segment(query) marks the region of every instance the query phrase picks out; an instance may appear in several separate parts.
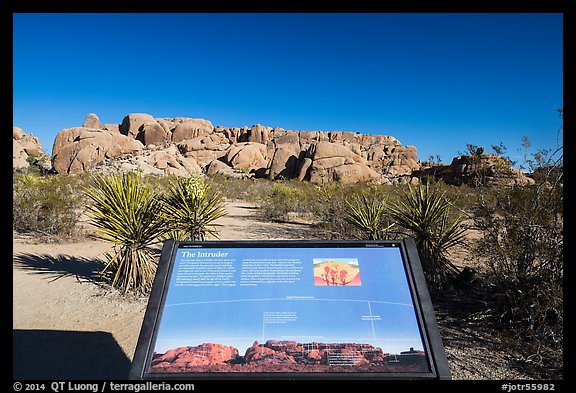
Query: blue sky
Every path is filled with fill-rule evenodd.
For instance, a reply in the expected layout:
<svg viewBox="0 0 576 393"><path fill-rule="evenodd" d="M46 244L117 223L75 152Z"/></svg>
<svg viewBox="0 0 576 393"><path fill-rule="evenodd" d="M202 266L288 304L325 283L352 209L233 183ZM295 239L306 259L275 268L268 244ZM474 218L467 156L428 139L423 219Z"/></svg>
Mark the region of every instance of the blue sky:
<svg viewBox="0 0 576 393"><path fill-rule="evenodd" d="M395 136L403 145L416 145L420 160L438 154L447 163L470 143L487 147L503 142L512 158L519 158L520 138L527 134L535 148L556 148L556 133L562 122L555 109L563 106L563 14L345 14L88 14L14 14L13 123L40 138L46 152L50 155L55 135L64 128L81 125L87 113L97 113L102 123L120 123L127 113L148 113L156 117L183 116L208 119L215 125L234 127L257 124L296 130L339 130Z"/></svg>
<svg viewBox="0 0 576 393"><path fill-rule="evenodd" d="M229 258L235 261L234 283L240 284L243 259L296 259L303 267L296 280L288 283L261 283L254 286L239 285L222 287L200 286L175 286L176 279L182 262L189 270L192 262L200 258L185 258L180 249L176 259L161 321L155 350L159 353L181 346L195 346L204 343L215 343L235 346L243 356L247 348L256 340L262 343L269 339L280 340L293 340L303 343L313 342L334 343L352 342L372 344L385 352L398 353L411 347L423 349L412 301L400 253L398 248L279 249L269 248L228 248ZM314 285L313 258L357 258L362 280L362 286L319 287ZM284 323L265 323L265 313L287 313L293 316ZM203 263L213 266L214 262Z"/></svg>

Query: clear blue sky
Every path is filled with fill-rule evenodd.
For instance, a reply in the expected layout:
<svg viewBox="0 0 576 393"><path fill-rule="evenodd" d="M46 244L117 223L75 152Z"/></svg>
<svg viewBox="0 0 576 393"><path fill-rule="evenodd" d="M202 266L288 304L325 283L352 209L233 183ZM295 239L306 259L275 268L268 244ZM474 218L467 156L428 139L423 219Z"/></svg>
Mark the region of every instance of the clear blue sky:
<svg viewBox="0 0 576 393"><path fill-rule="evenodd" d="M97 113L102 123L120 123L128 113L143 112L158 117L184 116L209 119L215 125L242 127L257 124L296 130L343 130L395 136L403 145L416 145L420 160L437 153L447 163L470 143L487 147L503 141L513 159L519 157L520 138L526 134L536 147L556 147L556 133L562 122L555 109L563 106L563 14L162 14L14 14L13 123L38 137L49 155L56 135L61 129L81 125L87 113Z"/></svg>

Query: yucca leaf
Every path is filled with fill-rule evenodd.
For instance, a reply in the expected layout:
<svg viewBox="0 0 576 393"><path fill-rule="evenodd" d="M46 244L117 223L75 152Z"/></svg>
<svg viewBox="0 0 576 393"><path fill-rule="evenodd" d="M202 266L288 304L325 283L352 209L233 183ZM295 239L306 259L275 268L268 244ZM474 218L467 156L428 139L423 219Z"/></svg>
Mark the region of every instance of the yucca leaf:
<svg viewBox="0 0 576 393"><path fill-rule="evenodd" d="M360 197L356 197L353 201L348 200L346 201L348 210L347 213L347 221L368 235L370 240L382 240L388 238L388 231L394 224L386 225L384 221L385 204L373 197L369 199L365 194Z"/></svg>
<svg viewBox="0 0 576 393"><path fill-rule="evenodd" d="M204 184L200 177L191 176L190 178L181 178L170 184L167 195L165 195L162 201L163 207L163 215L168 226L172 232L177 231L179 237L184 240L204 240L207 235L218 237L216 220L227 214L224 205L224 201L218 192L212 192L209 187Z"/></svg>
<svg viewBox="0 0 576 393"><path fill-rule="evenodd" d="M407 235L414 237L422 261L423 267L432 289L438 289L444 286L449 279L450 274L454 273L456 267L450 263L447 258L450 248L464 242L466 228L462 226L462 218L458 217L450 222L450 206L440 185L436 185L433 189L428 183L419 185L416 190L409 185L408 190L402 193L399 201L388 206L388 213L395 223L404 230Z"/></svg>
<svg viewBox="0 0 576 393"><path fill-rule="evenodd" d="M162 215L162 205L155 191L138 174L132 172L124 174L99 175L94 178L94 185L86 190L86 194L91 202L86 209L90 222L96 229L95 237L115 244L119 249L112 255L108 254L101 275L110 280L112 286L117 287L125 291L133 289L146 291L150 290L156 267L156 251L149 246L158 242L166 230Z"/></svg>

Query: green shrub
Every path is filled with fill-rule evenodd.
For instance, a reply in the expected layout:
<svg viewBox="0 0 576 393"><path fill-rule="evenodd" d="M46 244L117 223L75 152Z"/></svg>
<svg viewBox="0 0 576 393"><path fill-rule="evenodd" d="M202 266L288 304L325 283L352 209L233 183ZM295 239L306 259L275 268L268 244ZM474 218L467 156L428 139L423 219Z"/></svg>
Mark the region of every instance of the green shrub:
<svg viewBox="0 0 576 393"><path fill-rule="evenodd" d="M63 175L53 175L45 177L41 177L31 173L25 174L15 174L13 178L13 230L24 233L35 233L52 236L69 236L75 233L76 225L81 215L82 196L73 180Z"/></svg>
<svg viewBox="0 0 576 393"><path fill-rule="evenodd" d="M306 210L306 194L300 191L289 183L289 182L285 183L281 181L275 181L272 186L268 195L260 200L259 203L261 211L260 212L264 218L272 220L285 220L290 212L302 212Z"/></svg>
<svg viewBox="0 0 576 393"><path fill-rule="evenodd" d="M350 201L357 196L365 195L371 197L383 198L390 190L384 186L361 184L351 184L329 183L319 184L294 180L286 180L272 182L268 181L268 190L259 186L261 190L268 192L259 194L255 201L259 207L261 216L268 220L291 220L290 213L297 213L300 219L307 220L319 238L326 239L353 239L362 237L361 229L357 227L349 220L348 211Z"/></svg>
<svg viewBox="0 0 576 393"><path fill-rule="evenodd" d="M271 192L274 182L266 179L246 178L236 178L215 174L208 176L211 186L214 191L218 191L222 196L228 200L240 200L252 203L260 203L262 199L263 195L267 195Z"/></svg>

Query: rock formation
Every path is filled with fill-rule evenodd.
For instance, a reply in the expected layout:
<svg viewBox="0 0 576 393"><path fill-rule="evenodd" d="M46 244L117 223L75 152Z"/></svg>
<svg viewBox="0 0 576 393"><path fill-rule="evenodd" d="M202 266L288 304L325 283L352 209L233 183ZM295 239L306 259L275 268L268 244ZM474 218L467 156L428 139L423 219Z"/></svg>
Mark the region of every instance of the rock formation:
<svg viewBox="0 0 576 393"><path fill-rule="evenodd" d="M338 372L419 372L428 371L428 365L424 351L411 349L397 354L384 353L382 349L369 344L347 343L323 343L319 342L303 343L288 341L269 340L260 345L256 340L246 351L244 356L240 356L237 349L220 344L205 343L194 347L182 347L170 350L163 354L154 354L151 364L151 372L170 373L215 371L220 372Z"/></svg>
<svg viewBox="0 0 576 393"><path fill-rule="evenodd" d="M475 154L455 157L450 165L438 165L426 168L416 171L413 175L421 180L428 176L443 180L446 184L459 185L464 184L472 186L512 186L517 185L521 186L534 184L534 180L526 175L518 169L512 168L504 157L492 154Z"/></svg>
<svg viewBox="0 0 576 393"><path fill-rule="evenodd" d="M238 351L236 348L222 345L220 344L207 343L192 347L181 347L170 350L161 356L155 357L152 361L152 365L158 368L169 367L175 367L175 368L217 364L230 362L238 357Z"/></svg>
<svg viewBox="0 0 576 393"><path fill-rule="evenodd" d="M13 126L13 170L25 169L29 168L31 162L34 162L46 170L50 170L50 161L44 152L39 139L30 133L25 133L20 127Z"/></svg>
<svg viewBox="0 0 576 393"><path fill-rule="evenodd" d="M379 135L365 135L353 132L331 131L296 131L269 127L257 124L249 128L213 126L209 120L183 117L157 118L143 112L126 115L120 124L106 124L102 126L96 114L89 114L81 127L62 130L55 139L52 155L53 167L59 173L76 173L97 168L109 167L124 169L139 168L147 173L185 175L192 172L218 173L230 176L250 176L269 179L294 178L322 183L329 182L353 183L358 182L392 183L410 181L412 172L420 167L417 161L417 154L415 146L403 146L394 137Z"/></svg>
<svg viewBox="0 0 576 393"><path fill-rule="evenodd" d="M52 153L52 162L54 170L60 173L72 174L90 170L107 158L119 157L123 155L136 152L143 149L142 143L137 140L114 131L100 129L81 127L75 127L62 130L56 137L54 143Z"/></svg>
<svg viewBox="0 0 576 393"><path fill-rule="evenodd" d="M245 364L287 364L294 363L310 365L318 365L359 366L366 365L377 362L383 362L385 355L380 348L376 348L369 344L341 343L336 344L316 343L310 343L304 344L293 341L285 341L269 340L263 344L256 342L248 348L244 357Z"/></svg>
<svg viewBox="0 0 576 393"><path fill-rule="evenodd" d="M474 155L455 157L451 164L422 167L418 161L416 146L404 146L392 136L361 134L357 132L333 131L296 131L269 127L257 124L250 127L233 127L213 126L209 120L188 117L156 118L146 113L135 113L125 116L120 124L102 124L96 114L89 113L80 127L67 128L59 132L54 141L51 160L44 152L38 138L13 126L13 170L27 169L31 162L47 170L53 170L58 173L73 174L91 170L116 171L141 170L144 174L186 176L192 173L215 174L232 177L254 177L271 179L295 179L320 183L338 182L343 183L371 182L381 184L409 183L416 184L430 176L455 185L513 186L534 184L534 180L519 170L511 167L503 157L478 150Z"/></svg>
<svg viewBox="0 0 576 393"><path fill-rule="evenodd" d="M99 119L97 115L93 113L89 113L86 117L82 125L82 127L89 128L93 128L100 129L103 127L102 126Z"/></svg>

